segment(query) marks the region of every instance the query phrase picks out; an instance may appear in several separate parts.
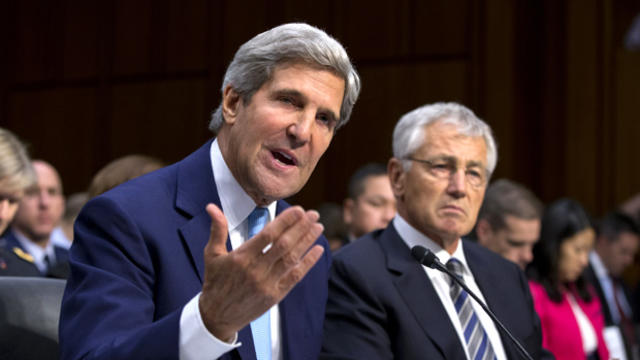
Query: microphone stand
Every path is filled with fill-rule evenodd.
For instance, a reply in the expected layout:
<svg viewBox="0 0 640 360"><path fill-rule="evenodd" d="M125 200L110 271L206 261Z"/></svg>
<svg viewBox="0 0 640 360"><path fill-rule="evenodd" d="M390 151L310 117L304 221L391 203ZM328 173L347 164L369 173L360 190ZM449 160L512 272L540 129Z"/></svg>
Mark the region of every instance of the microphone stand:
<svg viewBox="0 0 640 360"><path fill-rule="evenodd" d="M469 289L465 283L448 269L442 263L433 252L423 247L424 253L419 260L421 264L444 272L449 276L469 294L482 308L490 317L494 322L511 340L526 359L533 360L533 359L524 348L497 318L489 308ZM412 248L412 254L417 257L415 252Z"/></svg>

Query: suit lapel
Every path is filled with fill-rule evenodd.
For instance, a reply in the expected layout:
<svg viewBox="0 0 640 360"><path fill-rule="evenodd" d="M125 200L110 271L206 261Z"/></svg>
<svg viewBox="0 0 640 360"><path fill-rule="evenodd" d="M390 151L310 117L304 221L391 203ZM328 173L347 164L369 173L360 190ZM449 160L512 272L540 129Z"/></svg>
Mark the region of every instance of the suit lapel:
<svg viewBox="0 0 640 360"><path fill-rule="evenodd" d="M220 208L220 200L215 185L209 153L212 141L208 141L205 145L179 163L177 171L176 192L175 206L180 211L191 217L179 230L188 249L201 282L203 281L204 267L203 250L208 241L211 222L210 218L205 209L207 203L214 203Z"/></svg>
<svg viewBox="0 0 640 360"><path fill-rule="evenodd" d="M215 185L215 181L211 167L210 150L212 141L208 141L205 145L179 163L177 173L177 183L175 207L192 218L180 228L179 231L187 247L200 281L203 282L204 270L204 257L203 250L209 239L211 220L205 208L208 203L213 203L222 209L220 199ZM232 352L234 358L239 358L245 360L255 360L256 358L250 326L246 325L238 334L238 341L243 344ZM230 242L227 238L227 249L231 251Z"/></svg>
<svg viewBox="0 0 640 360"><path fill-rule="evenodd" d="M387 257L387 268L394 278L394 284L426 335L435 345L439 350L444 358L465 358L464 351L449 317L425 271L411 255L410 250L398 234L393 226L389 226L381 235L380 243Z"/></svg>
<svg viewBox="0 0 640 360"><path fill-rule="evenodd" d="M480 245L464 242L464 251L468 265L481 292L489 308L502 323L508 328L510 328L508 323L513 314L508 313L511 304L507 303L510 298L500 291L496 285L503 282L492 273L493 267L486 258L481 255L475 247ZM509 337L500 329L499 325L495 324L501 339L503 347L508 358L519 358L521 355Z"/></svg>

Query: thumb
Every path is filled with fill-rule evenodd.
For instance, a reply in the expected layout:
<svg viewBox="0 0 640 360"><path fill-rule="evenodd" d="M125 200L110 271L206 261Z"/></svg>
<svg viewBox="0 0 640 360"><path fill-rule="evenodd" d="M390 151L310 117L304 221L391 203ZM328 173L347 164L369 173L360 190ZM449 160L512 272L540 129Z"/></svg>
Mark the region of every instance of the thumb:
<svg viewBox="0 0 640 360"><path fill-rule="evenodd" d="M214 204L211 203L207 205L206 210L211 218L210 238L204 252L211 252L212 256L227 254L226 244L228 232L228 227L226 218L220 209Z"/></svg>

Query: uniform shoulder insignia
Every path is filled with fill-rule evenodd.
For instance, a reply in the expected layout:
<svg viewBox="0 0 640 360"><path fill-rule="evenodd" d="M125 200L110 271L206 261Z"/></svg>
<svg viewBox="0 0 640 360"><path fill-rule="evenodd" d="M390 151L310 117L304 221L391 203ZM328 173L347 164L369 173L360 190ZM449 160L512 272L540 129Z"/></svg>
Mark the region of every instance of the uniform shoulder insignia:
<svg viewBox="0 0 640 360"><path fill-rule="evenodd" d="M32 263L34 263L34 259L33 256L23 251L21 248L17 247L13 247L13 251L17 256L26 261Z"/></svg>

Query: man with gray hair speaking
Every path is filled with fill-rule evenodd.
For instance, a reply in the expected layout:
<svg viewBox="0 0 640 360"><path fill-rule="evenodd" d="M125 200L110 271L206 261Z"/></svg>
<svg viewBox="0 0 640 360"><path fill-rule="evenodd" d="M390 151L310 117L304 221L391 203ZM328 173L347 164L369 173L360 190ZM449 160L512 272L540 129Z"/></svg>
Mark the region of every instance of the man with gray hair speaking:
<svg viewBox="0 0 640 360"><path fill-rule="evenodd" d="M347 123L360 89L359 78L342 46L321 30L305 24L285 24L258 35L240 47L227 70L222 87L222 100L209 126L218 135L184 160L126 183L91 200L77 218L71 256L71 272L62 305L60 340L63 359L316 359L320 351L329 262L328 247L316 212L290 206L282 200L298 192L305 184L338 128Z"/></svg>
<svg viewBox="0 0 640 360"><path fill-rule="evenodd" d="M321 359L524 359L516 346L457 282L437 268L430 268L435 262L425 262L425 254L434 255L494 312L496 316L535 360L542 354L540 322L534 310L527 281L517 265L474 243L460 240L473 228L490 176L496 166L497 150L489 126L465 107L454 103L437 103L421 107L403 116L396 125L393 135L393 157L388 164L388 172L397 205L397 215L385 229L373 232L346 246L335 257L330 273L329 294Z"/></svg>

